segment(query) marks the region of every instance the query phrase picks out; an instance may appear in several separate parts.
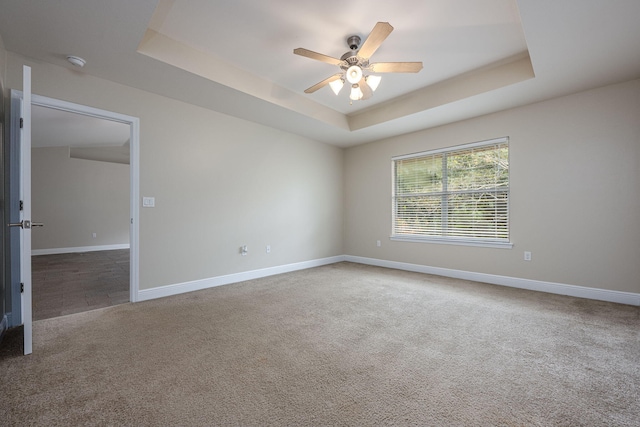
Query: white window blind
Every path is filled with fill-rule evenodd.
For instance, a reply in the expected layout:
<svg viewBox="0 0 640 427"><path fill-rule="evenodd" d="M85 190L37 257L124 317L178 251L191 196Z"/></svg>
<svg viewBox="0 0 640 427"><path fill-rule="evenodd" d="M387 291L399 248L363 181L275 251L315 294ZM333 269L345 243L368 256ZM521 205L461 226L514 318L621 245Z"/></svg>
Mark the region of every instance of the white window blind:
<svg viewBox="0 0 640 427"><path fill-rule="evenodd" d="M452 148L408 155L393 158L394 183L393 200L393 224L392 237L425 240L472 242L509 242L509 158L507 137L494 140L481 142Z"/></svg>

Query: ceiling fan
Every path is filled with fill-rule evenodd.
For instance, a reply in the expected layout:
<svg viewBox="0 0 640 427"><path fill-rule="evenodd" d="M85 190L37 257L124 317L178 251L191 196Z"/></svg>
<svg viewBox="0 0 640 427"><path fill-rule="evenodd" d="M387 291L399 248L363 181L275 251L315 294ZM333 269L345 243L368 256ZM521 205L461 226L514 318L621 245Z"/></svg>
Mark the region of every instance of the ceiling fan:
<svg viewBox="0 0 640 427"><path fill-rule="evenodd" d="M347 42L351 50L343 55L339 59L302 48L294 49L293 53L340 67L341 71L306 89L304 93L313 93L328 84L337 96L346 81L351 85L350 100L364 100L370 98L380 83L382 77L375 75L365 75L365 73L418 73L423 67L422 62L389 62L369 63L370 58L394 29L388 22L378 22L362 45L360 46L361 38L356 35L348 37Z"/></svg>

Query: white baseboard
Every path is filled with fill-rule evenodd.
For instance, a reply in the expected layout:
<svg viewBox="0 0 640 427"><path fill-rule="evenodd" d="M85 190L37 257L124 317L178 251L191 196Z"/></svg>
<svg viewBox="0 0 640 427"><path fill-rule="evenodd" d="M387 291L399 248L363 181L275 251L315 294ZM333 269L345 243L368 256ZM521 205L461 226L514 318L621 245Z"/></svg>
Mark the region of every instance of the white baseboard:
<svg viewBox="0 0 640 427"><path fill-rule="evenodd" d="M149 300L250 280L295 271L326 265L344 261L376 266L436 275L499 285L516 288L549 293L630 305L640 306L640 294L557 283L472 272L370 258L345 255L320 259L250 271L146 289L139 291L137 301Z"/></svg>
<svg viewBox="0 0 640 427"><path fill-rule="evenodd" d="M267 268L232 274L187 282L177 284L162 286L148 289L138 290L138 301L142 301L165 297L234 283L300 270L341 262L345 260L345 256L335 256L332 257L302 262Z"/></svg>
<svg viewBox="0 0 640 427"><path fill-rule="evenodd" d="M526 279L457 270L384 260L346 255L343 260L350 262L403 270L443 276L493 284L523 289L590 299L630 305L640 306L640 294L636 293L602 289Z"/></svg>
<svg viewBox="0 0 640 427"><path fill-rule="evenodd" d="M7 324L7 328L10 328L18 326L21 324L21 319L17 321L13 318L13 312L10 312L5 314Z"/></svg>
<svg viewBox="0 0 640 427"><path fill-rule="evenodd" d="M117 250L122 249L129 249L130 245L128 243L126 244L103 245L97 246L92 246L72 247L62 248L40 249L35 249L31 251L32 256L45 255L57 254L74 253L91 252L96 251Z"/></svg>

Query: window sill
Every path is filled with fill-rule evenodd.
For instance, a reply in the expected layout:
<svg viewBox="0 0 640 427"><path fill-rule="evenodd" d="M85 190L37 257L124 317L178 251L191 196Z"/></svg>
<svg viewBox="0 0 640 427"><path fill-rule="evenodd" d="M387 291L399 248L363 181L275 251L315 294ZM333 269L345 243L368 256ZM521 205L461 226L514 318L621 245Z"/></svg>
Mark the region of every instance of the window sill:
<svg viewBox="0 0 640 427"><path fill-rule="evenodd" d="M455 245L466 246L483 247L494 248L511 249L514 243L508 242L497 241L479 240L476 241L465 239L443 238L431 237L407 236L392 235L389 240L398 241L420 243L427 243L438 244Z"/></svg>

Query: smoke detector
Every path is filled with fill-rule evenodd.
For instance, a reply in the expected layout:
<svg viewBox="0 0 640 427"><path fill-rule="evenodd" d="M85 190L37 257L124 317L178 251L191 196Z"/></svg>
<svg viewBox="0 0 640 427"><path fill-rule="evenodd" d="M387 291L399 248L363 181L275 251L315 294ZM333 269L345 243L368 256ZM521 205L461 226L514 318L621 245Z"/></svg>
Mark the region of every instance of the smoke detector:
<svg viewBox="0 0 640 427"><path fill-rule="evenodd" d="M67 56L67 61L71 63L73 65L79 68L81 68L86 64L86 60L85 60L81 57L69 55L71 56Z"/></svg>

